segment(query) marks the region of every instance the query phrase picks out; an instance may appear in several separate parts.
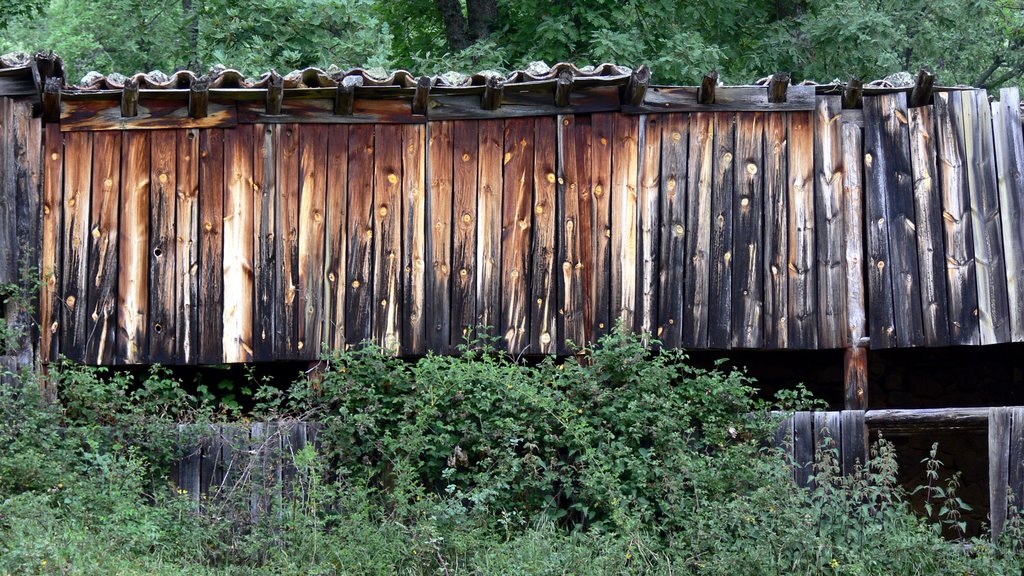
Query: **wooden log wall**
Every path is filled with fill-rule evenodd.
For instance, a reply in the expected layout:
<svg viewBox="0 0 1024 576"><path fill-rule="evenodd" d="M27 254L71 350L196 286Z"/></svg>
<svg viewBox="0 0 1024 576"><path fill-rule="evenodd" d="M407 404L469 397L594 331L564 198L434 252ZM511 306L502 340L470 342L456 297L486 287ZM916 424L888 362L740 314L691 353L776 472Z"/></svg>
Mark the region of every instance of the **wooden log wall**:
<svg viewBox="0 0 1024 576"><path fill-rule="evenodd" d="M813 109L777 111L708 111L626 114L620 112L388 124L240 123L233 127L47 131L45 204L56 209L47 215L43 267L54 271L41 302L44 359L60 354L91 364L156 363L183 364L316 359L325 351L370 341L399 354L449 353L482 329L514 354L564 354L598 339L620 321L628 329L649 332L666 346L699 349L827 349L857 347L866 332L873 348L993 343L1024 339L1024 179L1019 97L1011 89L990 105L983 90L936 92L934 104L908 109L905 93L864 96L863 111L843 111L841 96L817 95Z"/></svg>

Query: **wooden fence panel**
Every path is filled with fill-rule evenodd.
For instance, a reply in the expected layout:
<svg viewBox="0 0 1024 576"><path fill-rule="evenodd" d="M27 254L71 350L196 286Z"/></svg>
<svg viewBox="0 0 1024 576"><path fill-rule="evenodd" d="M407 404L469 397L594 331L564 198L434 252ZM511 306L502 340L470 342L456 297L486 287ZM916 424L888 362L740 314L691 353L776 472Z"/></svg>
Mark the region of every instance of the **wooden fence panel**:
<svg viewBox="0 0 1024 576"><path fill-rule="evenodd" d="M476 323L475 306L459 307L469 297L475 298L475 291L466 289L472 285L472 256L467 257L466 248L474 245L466 240L475 238L477 133L475 124L460 122L440 122L430 124L430 188L427 195L425 220L429 223L425 241L428 261L425 273L425 301L424 308L427 344L431 350L442 352L462 342L463 330L472 330ZM457 204L456 237L464 242L455 249L453 260L453 204ZM471 166L471 174L456 169ZM454 321L459 321L459 332L455 334ZM462 153L457 161L453 158L456 150ZM458 130L464 127L472 127L472 132ZM459 273L453 280L452 271L458 269Z"/></svg>
<svg viewBox="0 0 1024 576"><path fill-rule="evenodd" d="M506 119L504 136L503 211L501 225L502 248L501 285L502 322L500 326L507 350L515 356L527 352L530 339L529 271L530 245L532 232L534 152L535 119L531 118Z"/></svg>
<svg viewBox="0 0 1024 576"><path fill-rule="evenodd" d="M149 311L148 306L148 267L150 208L150 138L147 132L124 132L122 139L121 182L122 188L118 264L117 359L119 363L137 364L146 360L148 349L147 344ZM221 294L214 292L208 295L219 302ZM219 215L214 221L219 230L220 222ZM220 277L219 268L215 276Z"/></svg>
<svg viewBox="0 0 1024 576"><path fill-rule="evenodd" d="M272 145L276 152L274 192L275 243L274 247L276 278L274 290L276 298L274 344L278 359L291 359L299 356L298 339L298 326L302 312L299 306L299 236L300 200L299 196L300 172L300 136L298 124L273 125Z"/></svg>
<svg viewBox="0 0 1024 576"><path fill-rule="evenodd" d="M639 264L637 272L637 330L642 333L655 333L658 316L658 299L660 251L660 182L661 138L663 121L660 115L648 115L641 118L638 146L640 150L639 159L638 234ZM590 226L583 228L583 238L590 238ZM585 214L583 221L589 223L590 219ZM593 205L588 198L587 207Z"/></svg>
<svg viewBox="0 0 1024 576"><path fill-rule="evenodd" d="M453 199L454 232L451 244L452 253L450 269L455 272L451 284L451 298L448 300L448 284L439 285L437 289L438 298L444 298L443 305L451 310L449 345L455 347L474 335L478 320L477 305L478 300L477 285L478 266L477 249L479 224L478 213L478 152L479 130L476 122L458 121L450 123L439 123L447 133L448 140L440 146L437 157L431 147L431 167L437 159L448 179L444 179L436 172L432 172L432 181L445 190L451 187ZM439 200L446 197L446 193L440 192ZM448 254L448 249L446 244L442 254ZM447 265L447 256L441 261ZM439 225L432 220L432 226Z"/></svg>
<svg viewBox="0 0 1024 576"><path fill-rule="evenodd" d="M733 199L735 184L734 162L736 141L736 113L715 113L713 160L713 175L711 199L711 234L710 238L708 294L708 347L718 349L727 348L731 341L732 311L733 212Z"/></svg>
<svg viewBox="0 0 1024 576"><path fill-rule="evenodd" d="M63 209L64 213L62 280L62 313L61 350L66 357L85 362L86 339L88 255L93 148L93 133L66 134L65 143L66 160L64 184Z"/></svg>
<svg viewBox="0 0 1024 576"><path fill-rule="evenodd" d="M560 336L558 352L562 354L569 353L568 341L580 347L587 343L583 276L584 266L582 262L580 228L580 199L579 192L581 177L577 156L586 153L586 146L589 141L589 130L579 124L580 119L570 116L560 117L558 128L557 216L559 220L558 258L560 272L555 275L560 279L558 293L559 320L557 332ZM589 175L583 174L583 180Z"/></svg>
<svg viewBox="0 0 1024 576"><path fill-rule="evenodd" d="M764 277L765 286L764 291L765 345L769 348L787 348L789 343L788 266L789 240L788 151L787 145L788 125L786 113L767 114L765 129L764 226L765 267Z"/></svg>
<svg viewBox="0 0 1024 576"><path fill-rule="evenodd" d="M275 245L276 241L277 174L276 142L275 129L271 125L253 124L254 149L253 167L254 291L254 313L253 356L256 361L268 361L274 359L276 352L276 319L280 306L276 297L277 274Z"/></svg>
<svg viewBox="0 0 1024 576"><path fill-rule="evenodd" d="M325 260L326 290L324 308L326 316L324 341L333 350L343 350L346 344L345 315L347 280L348 194L349 127L344 125L332 125L328 131L328 147L326 199L326 249Z"/></svg>
<svg viewBox="0 0 1024 576"><path fill-rule="evenodd" d="M377 143L374 147L374 172L373 237L374 241L372 267L373 280L372 297L372 340L386 351L397 352L401 342L400 331L402 308L401 242L402 238L400 227L402 220L402 127L398 125L381 125L376 128Z"/></svg>
<svg viewBox="0 0 1024 576"><path fill-rule="evenodd" d="M299 130L299 214L298 239L299 251L298 298L299 304L298 331L296 347L300 357L311 360L318 359L322 351L324 328L326 221L326 189L328 141L328 127L320 125L300 125Z"/></svg>
<svg viewBox="0 0 1024 576"><path fill-rule="evenodd" d="M88 263L88 296L85 358L87 362L100 365L113 363L115 356L116 332L119 214L121 206L120 189L121 132L103 132L94 134L93 151L92 198Z"/></svg>
<svg viewBox="0 0 1024 576"><path fill-rule="evenodd" d="M177 308L175 299L177 286L175 241L176 235L176 155L177 149L175 132L170 130L153 130L150 135L150 236L150 249L148 255L150 314L147 329L149 333L149 362L172 364L176 362L176 322Z"/></svg>
<svg viewBox="0 0 1024 576"><path fill-rule="evenodd" d="M689 114L669 114L663 123L661 149L661 216L660 275L657 338L667 347L673 348L681 345L684 317L686 228L687 220L686 206L687 160L689 140Z"/></svg>
<svg viewBox="0 0 1024 576"><path fill-rule="evenodd" d="M253 219L252 156L253 134L248 130L232 130L226 133L224 148L224 212L223 281L224 293L231 296L225 299L223 309L223 358L225 362L247 362L252 360L253 308L254 283L252 262L254 233Z"/></svg>
<svg viewBox="0 0 1024 576"><path fill-rule="evenodd" d="M577 145L582 154L587 154L586 149L590 148L589 176L593 202L592 219L593 236L591 240L593 262L590 267L589 284L590 289L586 316L591 319L586 327L588 342L593 342L609 332L614 321L611 307L612 249L612 132L614 114L593 114L591 118L590 128L578 132L581 143Z"/></svg>
<svg viewBox="0 0 1024 576"><path fill-rule="evenodd" d="M844 159L842 147L841 96L818 97L814 119L814 202L818 283L817 300L819 345L823 348L840 348L846 344L847 323L845 299L836 298L837 294L845 293L844 223L842 206Z"/></svg>
<svg viewBox="0 0 1024 576"><path fill-rule="evenodd" d="M1010 339L1015 342L1024 341L1024 223L1024 153L1024 142L1022 142L1020 100L1018 88L1004 88L1000 92L1000 100L991 104L999 201L1007 279L1008 303L1008 318L1010 326Z"/></svg>
<svg viewBox="0 0 1024 576"><path fill-rule="evenodd" d="M814 349L818 347L817 264L815 228L813 115L809 112L791 112L789 116L788 137L789 150L788 159L789 214L789 234L788 295L790 319L789 330L789 344L791 348L804 349Z"/></svg>
<svg viewBox="0 0 1024 576"><path fill-rule="evenodd" d="M625 329L634 330L636 323L638 224L638 168L639 116L615 115L612 136L612 237L611 312L613 320L620 320Z"/></svg>
<svg viewBox="0 0 1024 576"><path fill-rule="evenodd" d="M734 226L732 281L732 319L730 344L732 348L760 348L763 344L763 305L764 295L763 256L764 252L763 233L763 195L764 113L745 112L738 115L736 151L736 183L732 197Z"/></svg>
<svg viewBox="0 0 1024 576"><path fill-rule="evenodd" d="M373 257L374 153L374 126L360 125L349 127L348 190L347 281L345 295L345 332L347 345L359 345L371 337L370 323L372 290L371 279Z"/></svg>
<svg viewBox="0 0 1024 576"><path fill-rule="evenodd" d="M180 364L195 364L198 347L198 273L199 221L199 130L176 130L177 162L176 171L177 184L175 265L177 270L177 280L175 287L177 342L176 356Z"/></svg>
<svg viewBox="0 0 1024 576"><path fill-rule="evenodd" d="M423 354L426 349L426 326L424 322L426 241L426 211L425 207L426 193L426 125L409 124L403 127L403 142L402 165L403 176L402 235L402 279L403 291L401 327L402 341L401 351L405 354Z"/></svg>
<svg viewBox="0 0 1024 576"><path fill-rule="evenodd" d="M47 124L45 136L42 217L41 291L39 308L40 328L39 357L44 362L55 360L59 351L59 343L62 303L61 292L63 273L62 253L63 208L64 138L57 124Z"/></svg>
<svg viewBox="0 0 1024 576"><path fill-rule="evenodd" d="M533 185L534 189L532 250L528 260L530 264L530 352L537 354L550 354L555 352L555 342L558 335L556 322L557 314L555 259L556 249L556 214L557 118L543 117L535 119Z"/></svg>
<svg viewBox="0 0 1024 576"><path fill-rule="evenodd" d="M477 305L478 325L494 336L501 328L501 235L503 188L502 171L503 145L503 122L499 120L488 120L479 122L479 140L478 163L479 172L478 189L477 286Z"/></svg>
<svg viewBox="0 0 1024 576"><path fill-rule="evenodd" d="M707 346L708 338L710 245L711 233L714 136L714 115L707 113L698 113L691 116L687 185L686 266L686 284L683 346L689 348L703 348Z"/></svg>

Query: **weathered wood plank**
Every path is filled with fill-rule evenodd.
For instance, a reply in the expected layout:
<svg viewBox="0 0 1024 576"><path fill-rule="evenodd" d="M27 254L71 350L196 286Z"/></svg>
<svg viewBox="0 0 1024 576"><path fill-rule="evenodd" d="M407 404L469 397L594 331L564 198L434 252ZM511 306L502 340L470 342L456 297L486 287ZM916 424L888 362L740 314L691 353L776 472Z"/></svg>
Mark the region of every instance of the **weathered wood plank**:
<svg viewBox="0 0 1024 576"><path fill-rule="evenodd" d="M424 312L425 316L427 349L439 353L448 352L450 344L462 342L461 336L453 343L455 324L452 317L452 306L456 303L452 295L453 284L452 273L455 263L452 259L453 148L453 131L456 125L451 122L436 122L429 125L430 188L427 192L426 213L427 226L426 241L427 264L425 273ZM472 149L473 153L463 152L460 162L468 155L472 158L476 157L477 139L459 142L459 149ZM471 225L475 218L471 214L468 223L463 214L459 214L457 225ZM460 268L460 276L453 282L457 286L462 285L463 279ZM477 322L475 318L469 323L470 327ZM469 191L461 190L463 197ZM472 202L475 207L475 195Z"/></svg>
<svg viewBox="0 0 1024 576"><path fill-rule="evenodd" d="M479 141L478 164L479 169L477 261L477 306L478 325L494 335L501 327L501 235L503 182L502 177L503 123L500 119L479 122Z"/></svg>
<svg viewBox="0 0 1024 576"><path fill-rule="evenodd" d="M591 243L593 262L590 266L589 285L592 289L592 295L588 296L586 314L591 319L586 328L589 341L595 341L609 332L613 321L611 314L611 245L612 135L614 114L594 114L591 118L590 130L578 133L585 138L590 151L590 171L593 229Z"/></svg>
<svg viewBox="0 0 1024 576"><path fill-rule="evenodd" d="M178 305L176 322L177 332L177 358L181 364L192 364L196 362L198 341L198 276L199 218L199 130L177 130L176 135L177 159L176 255L177 280L175 284L175 299Z"/></svg>
<svg viewBox="0 0 1024 576"><path fill-rule="evenodd" d="M557 302L559 310L557 332L559 340L555 349L562 354L570 353L573 347L585 346L587 342L583 273L584 267L581 257L580 216L580 187L579 160L581 140L586 141L584 119L574 116L558 116L556 128L557 151L558 157L556 171L556 209L559 229L557 242L560 273L555 272L558 279Z"/></svg>
<svg viewBox="0 0 1024 576"><path fill-rule="evenodd" d="M705 348L708 342L709 306L710 248L712 228L712 201L714 145L714 114L699 113L691 116L687 188L686 281L685 308L683 336L683 346L689 348Z"/></svg>
<svg viewBox="0 0 1024 576"><path fill-rule="evenodd" d="M592 118L577 115L573 117L573 130L570 136L574 139L575 163L574 180L575 188L570 187L569 193L575 193L575 205L574 232L576 239L577 258L573 263L574 289L579 291L575 300L578 304L575 321L579 323L576 343L579 347L594 343L596 331L595 327L597 280L592 273L597 257L594 236L595 225L600 217L595 211L601 209L600 202L607 199L607 194L598 194L595 185L596 180L593 168L595 143ZM606 317L610 312L607 308L609 304L602 305ZM605 276L602 280L607 286L609 280ZM609 155L612 148L606 145Z"/></svg>
<svg viewBox="0 0 1024 576"><path fill-rule="evenodd" d="M657 330L660 246L660 167L663 123L661 115L646 115L640 117L639 140L639 186L638 209L639 258L640 262L637 272L638 300L637 305L638 329L641 333L653 335ZM590 237L589 229L584 237Z"/></svg>
<svg viewBox="0 0 1024 576"><path fill-rule="evenodd" d="M685 270L687 201L686 192L689 133L689 115L674 113L666 116L663 122L661 144L661 191L660 202L661 218L658 321L655 335L667 348L675 348L681 345L684 319Z"/></svg>
<svg viewBox="0 0 1024 576"><path fill-rule="evenodd" d="M252 175L253 158L252 154L253 134L251 129L232 129L225 133L224 152L224 223L223 272L224 292L232 296L225 299L223 313L223 358L225 362L248 362L252 360L253 311L254 283L252 261L253 257L254 225Z"/></svg>
<svg viewBox="0 0 1024 576"><path fill-rule="evenodd" d="M175 300L176 270L175 230L176 224L176 134L169 129L151 132L150 191L150 242L149 265L150 287L149 321L147 324L150 362L172 364L176 362L176 328L177 304Z"/></svg>
<svg viewBox="0 0 1024 576"><path fill-rule="evenodd" d="M198 341L197 360L203 364L213 364L222 362L223 307L224 281L223 275L224 219L224 129L211 129L201 131L199 137L199 220L201 228L199 233L198 302Z"/></svg>
<svg viewBox="0 0 1024 576"><path fill-rule="evenodd" d="M86 341L88 255L93 134L74 134L65 138L65 170L63 204L64 217L62 279L62 332L61 351L65 356L80 361L85 361Z"/></svg>
<svg viewBox="0 0 1024 576"><path fill-rule="evenodd" d="M986 92L982 90L960 92L961 117L964 139L973 230L975 265L978 290L978 309L981 344L1008 342L1010 338L1006 273L1003 261L1002 234L998 193L995 171L991 117Z"/></svg>
<svg viewBox="0 0 1024 576"><path fill-rule="evenodd" d="M950 344L966 345L979 343L980 337L977 311L978 297L975 270L973 228L970 216L970 198L967 181L967 167L963 133L960 119L960 92L941 92L935 94L934 100L937 155L942 203L949 322Z"/></svg>
<svg viewBox="0 0 1024 576"><path fill-rule="evenodd" d="M403 145L402 166L403 174L402 241L403 277L402 354L423 354L426 350L426 326L424 322L426 242L426 166L425 162L427 125L405 125L403 129Z"/></svg>
<svg viewBox="0 0 1024 576"><path fill-rule="evenodd" d="M569 114L585 114L597 112L618 111L620 107L620 99L618 86L593 86L585 90L576 90L570 93L568 106L560 107L555 105L554 86L547 90L538 90L534 87L508 85L503 88L500 107L494 110L481 109L481 93L469 94L430 94L428 115L433 120L442 120L552 116L560 113Z"/></svg>
<svg viewBox="0 0 1024 576"><path fill-rule="evenodd" d="M842 348L846 342L847 323L846 319L844 239L845 232L842 206L844 162L842 147L841 96L820 96L817 100L814 122L814 194L818 286L817 299L819 348Z"/></svg>
<svg viewBox="0 0 1024 576"><path fill-rule="evenodd" d="M450 270L455 271L451 281L450 322L436 320L446 316L443 312L427 325L429 329L440 330L437 343L431 349L443 349L444 326L450 323L450 346L455 347L474 335L477 322L477 268L476 255L478 222L477 213L478 152L479 132L477 123L469 121L431 123L431 201L444 215L445 200L449 195L453 197L452 254ZM432 215L430 220L431 228L428 241L431 264L435 277L434 295L429 301L435 302L436 310L445 311L449 301L444 295L448 293L448 282L442 274L448 261L449 246L444 242L448 237L444 232L448 221Z"/></svg>
<svg viewBox="0 0 1024 576"><path fill-rule="evenodd" d="M116 330L119 214L120 208L120 188L121 134L116 132L104 132L93 135L92 199L90 228L89 263L88 318L86 350L85 358L88 363L106 365L113 364L116 341Z"/></svg>
<svg viewBox="0 0 1024 576"><path fill-rule="evenodd" d="M802 411L794 413L793 453L794 479L799 487L808 487L813 473L813 465L815 452L813 426L813 412Z"/></svg>
<svg viewBox="0 0 1024 576"><path fill-rule="evenodd" d="M639 106L622 106L623 111L628 113L679 112L735 112L758 111L771 112L794 111L809 111L814 109L815 99L815 91L813 86L789 86L784 102L769 102L769 92L766 86L720 86L716 88L714 102L710 104L700 104L697 86L652 86L647 91L643 104Z"/></svg>
<svg viewBox="0 0 1024 576"><path fill-rule="evenodd" d="M532 117L505 120L504 143L504 153L502 233L502 264L501 281L502 319L501 330L508 352L517 355L534 350L527 350L530 340L530 283L529 272L530 242L532 233L534 141L535 122Z"/></svg>
<svg viewBox="0 0 1024 576"><path fill-rule="evenodd" d="M42 283L39 307L40 329L39 355L42 362L55 361L59 348L59 331L61 320L62 301L61 294L62 265L63 193L64 139L57 124L48 124L45 131L44 170L44 180L42 204L42 232L41 277Z"/></svg>
<svg viewBox="0 0 1024 576"><path fill-rule="evenodd" d="M928 346L946 346L949 342L948 304L946 296L945 267L942 239L942 210L939 193L936 188L938 182L934 133L931 106L923 106L909 109L910 139L910 157L912 170L918 257L920 274L922 317L924 333L924 344Z"/></svg>
<svg viewBox="0 0 1024 576"><path fill-rule="evenodd" d="M348 199L347 191L348 175L349 128L344 125L334 125L328 128L328 147L326 201L327 208L326 219L327 238L326 243L326 293L324 308L327 316L325 326L325 342L333 350L343 350L346 344L345 321L345 312L347 283L346 248L348 233L347 225Z"/></svg>
<svg viewBox="0 0 1024 576"><path fill-rule="evenodd" d="M373 295L372 272L374 241L374 155L375 137L373 125L349 126L348 209L348 236L346 301L345 314L346 337L348 345L358 345L371 338L371 299Z"/></svg>
<svg viewBox="0 0 1024 576"><path fill-rule="evenodd" d="M299 260L300 178L300 139L299 126L294 124L273 125L272 145L276 153L275 186L274 192L275 242L274 248L276 281L274 290L276 300L274 341L277 359L300 358L298 327L303 311L300 307L299 286L300 264Z"/></svg>
<svg viewBox="0 0 1024 576"><path fill-rule="evenodd" d="M991 536L993 544L997 543L1006 523L1007 517L1007 489L1009 482L1010 430L1010 409L1003 407L994 407L989 409L988 422L988 478L990 506L989 518L991 523Z"/></svg>
<svg viewBox="0 0 1024 576"><path fill-rule="evenodd" d="M527 259L531 266L530 275L530 351L537 354L550 354L556 351L555 341L558 336L557 323L556 275L554 266L557 247L556 239L557 129L557 117L542 117L535 120L535 132L532 136L534 144L533 189L534 187L532 252Z"/></svg>
<svg viewBox="0 0 1024 576"><path fill-rule="evenodd" d="M326 181L328 142L327 127L322 125L303 125L298 128L300 146L299 231L299 268L298 283L299 308L297 350L304 359L318 359L322 351L324 315L325 235Z"/></svg>
<svg viewBox="0 0 1024 576"><path fill-rule="evenodd" d="M283 103L281 114L266 114L266 104L261 101L237 101L237 123L242 124L246 123L331 124L358 124L425 123L426 115L413 115L409 98L384 99L380 98L361 98L357 96L354 100L352 114L346 115L334 115L334 100L326 98L286 98Z"/></svg>
<svg viewBox="0 0 1024 576"><path fill-rule="evenodd" d="M1001 89L999 102L992 102L992 120L995 145L1000 211L1003 236L1003 247L1006 265L1010 332L1011 340L1017 342L1024 341L1024 224L1024 166L1024 144L1022 140L1019 90L1015 87Z"/></svg>
<svg viewBox="0 0 1024 576"><path fill-rule="evenodd" d="M764 286L762 273L764 248L762 241L764 212L763 208L764 114L755 112L745 112L738 115L736 137L736 184L732 195L734 228L732 268L732 309L731 348L761 348L763 341L763 314Z"/></svg>
<svg viewBox="0 0 1024 576"><path fill-rule="evenodd" d="M736 113L716 113L714 132L713 180L711 184L711 231L708 261L709 266L708 295L708 347L720 349L728 347L731 341L732 307L733 212L733 200L735 184L734 160L736 141Z"/></svg>
<svg viewBox="0 0 1024 576"><path fill-rule="evenodd" d="M1010 430L1007 478L1011 497L1019 512L1024 496L1024 408L1020 407L1009 408L1010 414Z"/></svg>
<svg viewBox="0 0 1024 576"><path fill-rule="evenodd" d="M400 345L402 282L401 268L402 176L402 127L395 125L381 125L376 127L375 164L374 229L373 290L372 337L375 343L396 354Z"/></svg>
<svg viewBox="0 0 1024 576"><path fill-rule="evenodd" d="M237 123L234 103L209 102L207 116L200 118L190 118L187 103L164 100L145 100L138 107L136 117L122 117L120 102L113 100L75 100L64 97L61 101L61 111L60 130L65 131L145 130L166 129L192 129L222 127L232 127Z"/></svg>
<svg viewBox="0 0 1024 576"><path fill-rule="evenodd" d="M814 349L818 347L817 274L817 260L815 242L814 163L813 112L794 112L789 114L788 140L789 146L788 164L789 208L789 235L788 294L790 318L789 331L789 343L791 348Z"/></svg>
<svg viewBox="0 0 1024 576"><path fill-rule="evenodd" d="M253 357L255 361L268 361L275 358L276 314L279 308L276 296L277 271L275 245L277 167L275 130L272 126L257 124L252 126L254 147L253 153L254 269L254 312Z"/></svg>
<svg viewBox="0 0 1024 576"><path fill-rule="evenodd" d="M613 319L621 321L623 329L636 330L637 274L637 263L639 235L638 224L638 192L639 116L615 115L613 119L612 146L612 235L611 314Z"/></svg>
<svg viewBox="0 0 1024 576"><path fill-rule="evenodd" d="M865 425L865 412L861 410L843 410L840 415L842 444L841 448L843 473L848 476L854 474L859 466L865 466L867 461L867 444L866 440L867 432Z"/></svg>
<svg viewBox="0 0 1024 576"><path fill-rule="evenodd" d="M895 187L890 147L887 143L885 120L886 111L882 97L869 97L864 100L865 127L864 132L864 154L866 210L866 228L867 232L869 329L872 348L881 349L897 346L896 322L893 307L893 288L889 225L891 190Z"/></svg>
<svg viewBox="0 0 1024 576"><path fill-rule="evenodd" d="M770 348L787 348L789 343L788 267L789 241L788 150L788 122L785 113L766 114L765 122L764 231L764 316L765 320L764 329L765 345Z"/></svg>
<svg viewBox="0 0 1024 576"><path fill-rule="evenodd" d="M117 362L131 364L143 362L147 355L148 291L148 267L150 210L150 137L148 133L130 132L122 135L121 184L121 211L119 225L117 339Z"/></svg>
<svg viewBox="0 0 1024 576"><path fill-rule="evenodd" d="M863 261L865 250L863 235L864 229L863 171L862 167L863 155L862 132L860 126L850 120L844 115L842 122L842 140L844 173L843 180L843 202L845 238L847 332L847 348L844 354L844 402L846 409L866 409L868 388L867 373L867 349L861 346L861 341L867 333L867 321Z"/></svg>

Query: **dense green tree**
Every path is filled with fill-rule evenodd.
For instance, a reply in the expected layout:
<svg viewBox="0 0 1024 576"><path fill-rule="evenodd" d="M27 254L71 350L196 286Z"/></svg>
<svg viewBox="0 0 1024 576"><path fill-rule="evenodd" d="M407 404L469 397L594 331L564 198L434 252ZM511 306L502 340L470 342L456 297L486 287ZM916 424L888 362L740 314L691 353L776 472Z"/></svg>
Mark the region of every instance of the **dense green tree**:
<svg viewBox="0 0 1024 576"><path fill-rule="evenodd" d="M716 68L727 83L747 83L776 71L791 71L797 81L808 79L823 82L855 75L871 80L901 70L933 69L944 84L961 83L990 87L1019 83L1024 76L1024 3L1020 0L847 0L489 0L181 0L158 4L137 0L35 0L0 16L0 26L10 23L0 43L0 51L52 49L63 55L74 79L89 70L132 72L157 68L167 71L185 67L202 70L221 63L254 75L275 68L281 71L310 66L405 68L421 73L520 68L535 60L652 66L657 83L694 83L706 72Z"/></svg>

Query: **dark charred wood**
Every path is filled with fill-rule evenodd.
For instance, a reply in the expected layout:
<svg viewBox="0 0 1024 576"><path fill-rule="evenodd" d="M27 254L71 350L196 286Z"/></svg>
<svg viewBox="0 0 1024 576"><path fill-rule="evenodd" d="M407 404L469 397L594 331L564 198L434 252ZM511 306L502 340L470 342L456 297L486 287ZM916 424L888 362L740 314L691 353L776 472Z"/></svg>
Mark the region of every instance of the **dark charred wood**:
<svg viewBox="0 0 1024 576"><path fill-rule="evenodd" d="M852 77L847 84L843 91L843 109L858 109L862 107L863 87L863 81L856 77Z"/></svg>
<svg viewBox="0 0 1024 576"><path fill-rule="evenodd" d="M717 71L713 71L710 73L705 75L702 80L701 85L698 91L698 101L700 104L709 105L715 103L715 92L719 76Z"/></svg>
<svg viewBox="0 0 1024 576"><path fill-rule="evenodd" d="M491 76L488 79L483 93L481 97L481 107L485 110L497 110L500 106L504 89L504 85L498 76Z"/></svg>
<svg viewBox="0 0 1024 576"><path fill-rule="evenodd" d="M868 385L867 348L856 346L845 349L844 366L844 404L846 410L865 410L868 405Z"/></svg>
<svg viewBox="0 0 1024 576"><path fill-rule="evenodd" d="M267 89L266 98L266 115L280 115L282 111L284 80L276 71L272 71Z"/></svg>
<svg viewBox="0 0 1024 576"><path fill-rule="evenodd" d="M787 91L791 81L791 77L790 73L781 72L773 75L768 84L768 99L769 103L781 103L786 101L787 97Z"/></svg>
<svg viewBox="0 0 1024 576"><path fill-rule="evenodd" d="M622 103L634 106L639 106L643 103L651 78L651 73L649 68L642 64L637 70L633 71L626 86Z"/></svg>
<svg viewBox="0 0 1024 576"><path fill-rule="evenodd" d="M354 106L355 94L355 88L363 85L363 78L360 76L346 76L338 84L334 101L334 114L344 116L352 115Z"/></svg>
<svg viewBox="0 0 1024 576"><path fill-rule="evenodd" d="M121 105L121 117L133 117L137 116L138 111L139 89L137 78L131 78L125 82L122 94Z"/></svg>
<svg viewBox="0 0 1024 576"><path fill-rule="evenodd" d="M431 87L431 79L427 76L422 76L418 79L412 103L412 113L415 115L425 115L427 110L429 99L429 94Z"/></svg>
<svg viewBox="0 0 1024 576"><path fill-rule="evenodd" d="M189 94L189 117L194 118L205 118L208 114L209 90L209 80L205 77L200 77L194 81L190 87Z"/></svg>
<svg viewBox="0 0 1024 576"><path fill-rule="evenodd" d="M555 107L564 107L569 105L570 95L573 85L573 73L568 70L564 70L558 75L555 92Z"/></svg>
<svg viewBox="0 0 1024 576"><path fill-rule="evenodd" d="M909 107L919 107L931 104L932 100L933 87L936 79L936 75L922 68L918 74L917 81L913 88L910 98Z"/></svg>
<svg viewBox="0 0 1024 576"><path fill-rule="evenodd" d="M45 86L43 96L43 119L44 123L60 122L61 98L61 94L62 80L58 78L48 78L45 82Z"/></svg>

